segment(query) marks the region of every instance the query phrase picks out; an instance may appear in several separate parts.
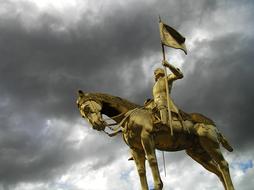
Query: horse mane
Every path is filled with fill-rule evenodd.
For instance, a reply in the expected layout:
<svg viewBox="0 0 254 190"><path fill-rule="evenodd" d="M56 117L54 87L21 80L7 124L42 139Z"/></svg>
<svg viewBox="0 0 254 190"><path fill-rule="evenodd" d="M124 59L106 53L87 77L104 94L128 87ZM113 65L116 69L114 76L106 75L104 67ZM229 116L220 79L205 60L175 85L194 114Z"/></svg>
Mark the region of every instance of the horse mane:
<svg viewBox="0 0 254 190"><path fill-rule="evenodd" d="M115 108L117 108L121 110L121 112L126 112L133 109L141 107L141 105L136 104L129 101L120 97L111 95L104 93L84 93L84 94L82 97L82 101L93 100L100 104L102 104L105 110L105 111L110 112L113 114L112 112L115 112L112 110L109 109Z"/></svg>

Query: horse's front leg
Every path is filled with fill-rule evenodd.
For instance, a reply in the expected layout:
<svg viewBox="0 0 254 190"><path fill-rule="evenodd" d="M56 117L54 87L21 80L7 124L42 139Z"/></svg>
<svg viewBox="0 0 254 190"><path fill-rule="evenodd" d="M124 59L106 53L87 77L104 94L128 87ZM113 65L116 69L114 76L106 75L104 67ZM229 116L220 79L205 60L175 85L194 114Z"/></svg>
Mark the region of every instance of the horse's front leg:
<svg viewBox="0 0 254 190"><path fill-rule="evenodd" d="M152 123L147 123L145 127L142 129L141 136L141 141L150 166L152 173L154 181L154 186L155 190L161 190L163 187L163 183L160 177L160 175L158 167L157 158L156 158L154 142L153 138L151 134L152 130Z"/></svg>
<svg viewBox="0 0 254 190"><path fill-rule="evenodd" d="M148 187L146 175L145 160L145 155L144 151L139 150L135 149L131 149L131 152L135 162L136 166L139 176L142 189L143 190L148 190Z"/></svg>

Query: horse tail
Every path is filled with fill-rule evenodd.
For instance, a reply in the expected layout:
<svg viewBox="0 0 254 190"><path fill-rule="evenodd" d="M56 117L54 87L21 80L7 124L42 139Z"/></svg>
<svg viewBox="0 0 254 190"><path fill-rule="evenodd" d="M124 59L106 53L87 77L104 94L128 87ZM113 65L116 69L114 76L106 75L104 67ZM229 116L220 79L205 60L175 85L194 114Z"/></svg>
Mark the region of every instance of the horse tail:
<svg viewBox="0 0 254 190"><path fill-rule="evenodd" d="M232 146L230 145L228 141L225 137L224 135L219 132L218 135L219 133L218 141L219 139L219 141L225 149L226 149L230 152L234 151L233 150Z"/></svg>

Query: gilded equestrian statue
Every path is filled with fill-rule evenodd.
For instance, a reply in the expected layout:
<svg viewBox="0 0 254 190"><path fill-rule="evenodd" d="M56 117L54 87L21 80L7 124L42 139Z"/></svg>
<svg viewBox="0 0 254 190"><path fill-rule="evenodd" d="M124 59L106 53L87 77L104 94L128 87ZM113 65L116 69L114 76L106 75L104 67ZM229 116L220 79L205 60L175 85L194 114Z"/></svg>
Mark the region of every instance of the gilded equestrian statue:
<svg viewBox="0 0 254 190"><path fill-rule="evenodd" d="M148 190L148 187L146 175L145 160L147 160L151 169L154 181L154 190L160 190L164 187L160 175L155 150L168 151L178 151L185 150L188 155L209 171L217 175L226 190L235 190L230 176L229 167L220 150L220 144L229 151L234 151L224 136L215 125L213 121L201 114L195 113L188 114L179 109L183 121L180 121L178 115L172 112L172 125L174 132L173 137L170 133L170 128L158 121L160 116L159 112L153 111L150 107L154 102L150 101L144 106L137 105L119 97L101 93L85 93L79 89L77 103L81 116L88 120L94 129L106 132L104 128L108 127L115 131L109 136L113 136L122 133L123 139L130 148L132 155L134 159L139 176L142 190ZM116 129L106 122L103 116L104 114L116 122L118 126Z"/></svg>

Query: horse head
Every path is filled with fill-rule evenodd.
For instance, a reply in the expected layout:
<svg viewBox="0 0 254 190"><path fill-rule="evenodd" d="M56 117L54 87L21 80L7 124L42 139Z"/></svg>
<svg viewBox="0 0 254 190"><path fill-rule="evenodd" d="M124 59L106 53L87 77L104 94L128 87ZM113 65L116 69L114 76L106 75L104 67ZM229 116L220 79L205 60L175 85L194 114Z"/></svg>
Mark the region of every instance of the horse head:
<svg viewBox="0 0 254 190"><path fill-rule="evenodd" d="M93 99L89 97L89 94L84 94L83 91L79 90L78 93L77 105L83 118L87 119L90 124L92 125L93 129L95 129L99 131L104 130L107 124L103 119L102 116L101 112L102 108L102 104L96 100Z"/></svg>

